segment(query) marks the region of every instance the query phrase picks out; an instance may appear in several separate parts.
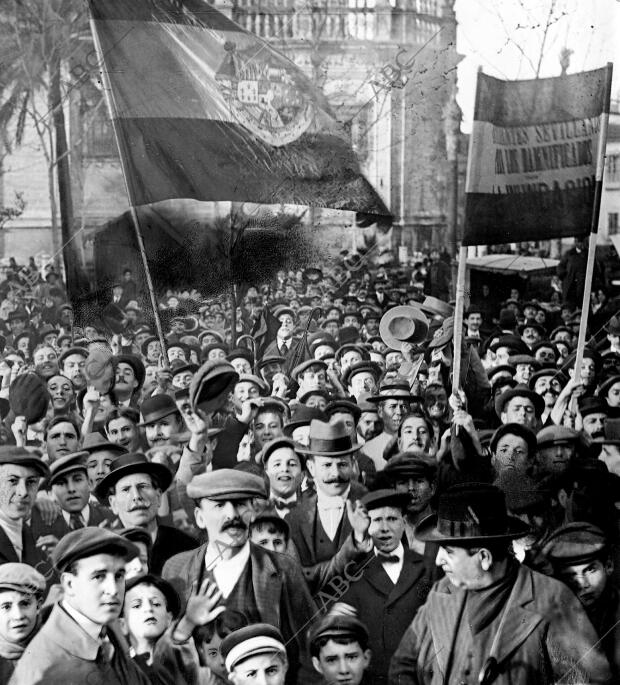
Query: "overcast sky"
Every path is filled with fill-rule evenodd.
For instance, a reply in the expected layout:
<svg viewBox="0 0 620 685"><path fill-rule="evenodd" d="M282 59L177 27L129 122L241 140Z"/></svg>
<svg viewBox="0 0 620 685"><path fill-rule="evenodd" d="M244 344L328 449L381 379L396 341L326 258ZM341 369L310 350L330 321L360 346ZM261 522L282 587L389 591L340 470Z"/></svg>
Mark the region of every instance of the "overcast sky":
<svg viewBox="0 0 620 685"><path fill-rule="evenodd" d="M464 58L459 67L459 93L458 100L464 114L463 131L470 132L477 70L481 66L484 72L500 78L511 79L534 78L550 7L554 8L540 67L540 77L555 76L560 74L559 53L565 45L573 51L568 73L597 68L614 61L614 74L612 97L620 98L620 0L456 0L456 9L458 25L457 50Z"/></svg>

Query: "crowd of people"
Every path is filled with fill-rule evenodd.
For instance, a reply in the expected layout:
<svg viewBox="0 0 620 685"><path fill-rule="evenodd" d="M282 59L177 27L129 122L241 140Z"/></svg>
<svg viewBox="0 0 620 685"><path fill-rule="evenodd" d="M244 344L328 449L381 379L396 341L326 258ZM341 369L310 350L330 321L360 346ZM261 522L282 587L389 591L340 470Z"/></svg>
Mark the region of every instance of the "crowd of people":
<svg viewBox="0 0 620 685"><path fill-rule="evenodd" d="M592 331L578 375L574 369L581 314L572 302L524 300L518 292L496 304L490 283L465 311L462 347L453 349L454 303L450 302L450 268L436 251L404 267L367 265L358 255L343 254L335 266L278 272L272 282L239 289L237 306L190 290L166 292L160 301L163 341L132 270L122 271L101 314L77 323L56 270L11 264L0 289L0 682L9 684L302 685L616 683L620 678L619 509L620 503L620 318L609 299L594 306ZM452 392L455 356L461 357L459 390Z"/></svg>

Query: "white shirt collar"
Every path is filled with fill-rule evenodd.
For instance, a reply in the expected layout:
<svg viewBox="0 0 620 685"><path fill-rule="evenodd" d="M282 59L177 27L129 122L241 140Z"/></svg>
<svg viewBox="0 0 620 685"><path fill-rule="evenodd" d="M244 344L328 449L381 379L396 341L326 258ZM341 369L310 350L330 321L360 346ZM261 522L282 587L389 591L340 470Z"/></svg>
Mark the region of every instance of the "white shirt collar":
<svg viewBox="0 0 620 685"><path fill-rule="evenodd" d="M88 502L83 509L79 513L81 516L85 526L88 526L89 522L89 518L90 508ZM67 524L70 524L70 516L71 514L63 509L62 514L64 519Z"/></svg>
<svg viewBox="0 0 620 685"><path fill-rule="evenodd" d="M100 642L101 640L101 634L103 626L94 622L69 604L64 599L60 603L62 607L79 626L95 641Z"/></svg>
<svg viewBox="0 0 620 685"><path fill-rule="evenodd" d="M241 550L235 555L229 559L223 559L221 551L218 550L217 544L212 547L209 545L205 559L205 565L206 569L212 572L217 585L221 592L224 599L228 598L242 574L244 569L250 558L250 544L248 540Z"/></svg>
<svg viewBox="0 0 620 685"><path fill-rule="evenodd" d="M277 495L272 489L270 492L270 499L273 500L280 500L285 503L288 503L297 502L297 493L295 492L290 496L287 498L281 497L283 496Z"/></svg>
<svg viewBox="0 0 620 685"><path fill-rule="evenodd" d="M322 508L326 507L330 507L330 508L339 506L343 507L345 506L345 502L348 498L351 488L350 484L342 495L331 496L324 493L317 487L317 506Z"/></svg>
<svg viewBox="0 0 620 685"><path fill-rule="evenodd" d="M399 542L398 547L394 550L386 554L394 555L398 557L400 563L404 558L404 547L402 543L403 542ZM378 556L380 549L379 551L375 546L374 550L375 556Z"/></svg>

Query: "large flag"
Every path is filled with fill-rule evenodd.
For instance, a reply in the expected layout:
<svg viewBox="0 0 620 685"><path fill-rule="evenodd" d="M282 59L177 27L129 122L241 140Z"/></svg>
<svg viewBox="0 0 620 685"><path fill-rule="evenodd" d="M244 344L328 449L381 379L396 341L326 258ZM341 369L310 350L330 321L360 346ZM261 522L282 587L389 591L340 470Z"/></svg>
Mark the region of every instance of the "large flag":
<svg viewBox="0 0 620 685"><path fill-rule="evenodd" d="M496 244L589 234L594 207L595 176L602 119L609 110L611 66L595 70L553 78L519 81L504 81L479 73L467 175L464 245Z"/></svg>
<svg viewBox="0 0 620 685"><path fill-rule="evenodd" d="M210 201L247 201L270 204L288 203L349 210L386 217L390 215L385 205L363 175L344 127L336 121L324 99L294 63L258 37L240 27L203 0L89 0L92 32L102 65L132 204L141 205L176 198Z"/></svg>

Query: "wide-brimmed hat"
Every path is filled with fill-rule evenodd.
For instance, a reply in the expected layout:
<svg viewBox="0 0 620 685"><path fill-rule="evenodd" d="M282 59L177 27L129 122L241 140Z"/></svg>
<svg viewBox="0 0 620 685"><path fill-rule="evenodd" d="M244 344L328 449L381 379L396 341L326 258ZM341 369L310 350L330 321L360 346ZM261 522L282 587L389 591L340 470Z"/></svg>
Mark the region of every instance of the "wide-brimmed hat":
<svg viewBox="0 0 620 685"><path fill-rule="evenodd" d="M19 375L12 382L9 389L9 399L10 407L16 416L24 416L28 424L33 424L38 422L46 415L50 400L49 392L46 385L38 375L34 373L27 372Z"/></svg>
<svg viewBox="0 0 620 685"><path fill-rule="evenodd" d="M495 400L495 410L498 417L500 418L506 404L515 397L525 397L530 399L534 406L536 417L541 417L545 407L544 400L542 396L529 389L529 387L524 385L518 385L501 393Z"/></svg>
<svg viewBox="0 0 620 685"><path fill-rule="evenodd" d="M597 394L598 397L604 400L608 392L613 385L620 382L620 375L613 375L604 381L599 387Z"/></svg>
<svg viewBox="0 0 620 685"><path fill-rule="evenodd" d="M454 308L449 303L432 296L426 296L424 301L417 306L424 312L429 314L434 317L441 317L445 318L454 315Z"/></svg>
<svg viewBox="0 0 620 685"><path fill-rule="evenodd" d="M367 398L367 401L375 403L390 399L400 399L410 401L420 401L421 398L412 394L408 383L406 379L400 379L396 378L389 381L385 381L381 384L378 395L371 396Z"/></svg>
<svg viewBox="0 0 620 685"><path fill-rule="evenodd" d="M173 474L165 465L149 461L146 455L138 452L134 452L121 455L112 462L111 466L111 470L95 488L95 494L100 501L104 501L107 496L119 480L125 476L140 473L144 473L152 476L156 484L162 492L166 491L172 482L173 478Z"/></svg>
<svg viewBox="0 0 620 685"><path fill-rule="evenodd" d="M490 351L496 352L499 347L507 347L513 350L514 354L530 354L529 349L521 338L513 334L503 334L493 340L489 346Z"/></svg>
<svg viewBox="0 0 620 685"><path fill-rule="evenodd" d="M207 413L220 409L227 400L229 394L239 380L239 376L230 362L220 360L205 362L194 375L190 385L189 396L192 407L194 411L198 408Z"/></svg>
<svg viewBox="0 0 620 685"><path fill-rule="evenodd" d="M452 486L439 497L438 513L426 517L415 527L415 535L418 540L458 546L474 545L478 543L521 538L528 534L530 528L520 519L508 515L504 493L498 488L492 485L480 483L466 483Z"/></svg>
<svg viewBox="0 0 620 685"><path fill-rule="evenodd" d="M419 307L405 305L390 308L381 319L379 327L380 336L385 344L390 348L396 350L401 350L404 343L419 344L425 341L429 330L429 320Z"/></svg>
<svg viewBox="0 0 620 685"><path fill-rule="evenodd" d="M295 429L302 426L309 426L312 420L328 421L325 412L315 407L308 407L303 404L298 404L292 408L290 421L284 424L283 430L284 436L291 437Z"/></svg>
<svg viewBox="0 0 620 685"><path fill-rule="evenodd" d="M308 447L298 447L297 451L303 454L318 456L323 456L334 457L352 454L360 449L360 445L353 445L350 433L343 422L337 421L333 423L327 423L316 419L311 421L309 435L309 443Z"/></svg>
<svg viewBox="0 0 620 685"><path fill-rule="evenodd" d="M176 403L172 397L166 394L156 394L143 401L141 408L142 422L138 424L141 427L154 423L165 417L175 413L180 413Z"/></svg>

